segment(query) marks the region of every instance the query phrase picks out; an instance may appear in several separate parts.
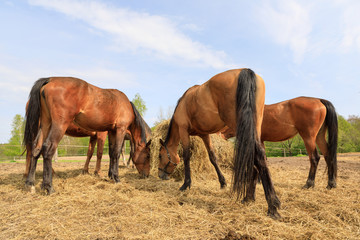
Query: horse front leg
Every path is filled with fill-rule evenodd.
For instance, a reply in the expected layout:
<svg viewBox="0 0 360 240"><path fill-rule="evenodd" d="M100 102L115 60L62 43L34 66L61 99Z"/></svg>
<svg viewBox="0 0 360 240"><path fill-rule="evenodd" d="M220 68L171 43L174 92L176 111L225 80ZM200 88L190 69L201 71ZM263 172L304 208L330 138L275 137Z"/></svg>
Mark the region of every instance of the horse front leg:
<svg viewBox="0 0 360 240"><path fill-rule="evenodd" d="M113 179L116 183L120 182L118 174L119 164L120 153L122 145L124 140L125 132L125 128L118 128L115 133L109 133L109 147L110 145L110 139L111 137L112 150L110 154L110 159L109 174L110 179Z"/></svg>
<svg viewBox="0 0 360 240"><path fill-rule="evenodd" d="M188 187L190 190L191 186L191 179L190 160L190 150L189 143L190 141L189 136L187 132L185 134L185 132L182 134L186 135L181 138L181 139L183 147L183 152L184 168L185 176L184 183L180 188L181 191L183 191L187 189Z"/></svg>

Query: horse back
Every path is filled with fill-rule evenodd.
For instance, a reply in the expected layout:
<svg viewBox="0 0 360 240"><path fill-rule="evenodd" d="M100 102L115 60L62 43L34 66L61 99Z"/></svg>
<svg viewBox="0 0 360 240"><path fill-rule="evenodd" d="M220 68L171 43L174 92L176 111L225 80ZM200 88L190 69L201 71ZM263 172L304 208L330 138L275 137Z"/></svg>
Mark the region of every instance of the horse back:
<svg viewBox="0 0 360 240"><path fill-rule="evenodd" d="M42 91L47 105L51 105L52 112L49 113L52 118L65 113L70 118L80 127L89 131L105 131L114 130L118 124L122 124L129 126L133 120L134 116L130 102L125 94L115 89L102 89L77 78L67 77L51 77L49 83L43 87Z"/></svg>

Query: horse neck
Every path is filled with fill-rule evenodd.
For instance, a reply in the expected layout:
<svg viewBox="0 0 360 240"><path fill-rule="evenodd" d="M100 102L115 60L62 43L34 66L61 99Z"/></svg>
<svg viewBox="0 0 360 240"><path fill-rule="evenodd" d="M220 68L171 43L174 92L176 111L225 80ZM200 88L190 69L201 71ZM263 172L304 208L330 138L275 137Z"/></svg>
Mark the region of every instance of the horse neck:
<svg viewBox="0 0 360 240"><path fill-rule="evenodd" d="M179 128L175 122L173 122L173 123L170 127L172 128L168 130L170 135L167 139L166 143L165 143L169 150L169 151L176 152L177 152L177 148L180 142Z"/></svg>
<svg viewBox="0 0 360 240"><path fill-rule="evenodd" d="M142 139L141 134L142 136L142 131L141 126L137 126L137 125L133 123L132 125L131 123L130 130L133 141L135 144L136 145L141 145L141 143L143 143ZM146 142L144 143L145 145L146 143Z"/></svg>

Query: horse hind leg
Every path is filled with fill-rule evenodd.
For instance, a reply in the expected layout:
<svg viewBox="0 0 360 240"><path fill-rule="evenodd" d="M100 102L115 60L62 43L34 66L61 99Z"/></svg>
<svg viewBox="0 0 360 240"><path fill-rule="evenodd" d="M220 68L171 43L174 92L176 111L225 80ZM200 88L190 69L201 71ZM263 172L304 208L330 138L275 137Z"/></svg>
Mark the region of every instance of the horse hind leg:
<svg viewBox="0 0 360 240"><path fill-rule="evenodd" d="M82 171L83 174L87 174L89 173L88 168L89 170L89 165L91 158L93 154L96 143L97 138L95 137L97 136L90 136L89 144L88 148L87 157L84 167Z"/></svg>
<svg viewBox="0 0 360 240"><path fill-rule="evenodd" d="M331 161L334 159L330 159L328 148L328 145L326 141L326 135L324 127L323 129L322 127L316 139L316 142L319 148L325 159L327 165L328 175L328 183L327 187L328 189L335 188L336 186L336 174L334 165L334 161Z"/></svg>
<svg viewBox="0 0 360 240"><path fill-rule="evenodd" d="M26 166L25 171L23 177L23 178L27 178L28 174L29 174L30 166L31 159L32 155L31 146L27 145L26 146Z"/></svg>
<svg viewBox="0 0 360 240"><path fill-rule="evenodd" d="M97 141L97 159L96 166L94 174L98 176L102 175L101 174L101 162L103 154L103 149L104 149L106 134L105 137L99 137L99 135L98 134Z"/></svg>
<svg viewBox="0 0 360 240"><path fill-rule="evenodd" d="M242 199L242 203L246 203L251 201L255 201L255 195L256 185L259 180L259 173L256 167L254 167L253 171L253 175L252 180L248 186L246 190L246 194L243 200Z"/></svg>
<svg viewBox="0 0 360 240"><path fill-rule="evenodd" d="M268 215L274 219L280 219L281 217L277 210L280 206L281 205L280 201L277 196L271 179L270 172L268 168L266 163L265 152L262 146L260 146L260 143L257 143L255 155L255 159L254 163L259 173L265 194L266 199L268 204ZM257 178L253 172L253 188L255 189Z"/></svg>
<svg viewBox="0 0 360 240"><path fill-rule="evenodd" d="M41 186L41 188L45 190L45 192L49 195L54 192L55 192L52 183L52 159L54 155L57 148L59 142L62 138L64 134L67 127L67 125L63 125L61 126L54 123L51 126L49 133L44 142L42 146L42 152L44 160L43 163L43 182Z"/></svg>
<svg viewBox="0 0 360 240"><path fill-rule="evenodd" d="M129 158L127 162L127 167L129 168L131 164L132 169L133 168L134 168L133 158L135 149L135 145L131 139L130 137L130 151Z"/></svg>
<svg viewBox="0 0 360 240"><path fill-rule="evenodd" d="M35 189L34 185L35 179L35 175L38 158L40 157L42 144L43 144L44 133L43 133L42 129L39 129L38 133L34 141L33 146L28 145L26 146L27 150L26 161L26 168L25 172L26 178L25 185L25 189L31 192L31 193L35 193ZM44 125L43 123L43 127L47 132L46 122Z"/></svg>
<svg viewBox="0 0 360 240"><path fill-rule="evenodd" d="M309 158L310 164L310 168L308 177L306 183L303 187L305 189L313 188L315 185L315 177L320 157L318 153L316 148L315 141L311 138L303 138L307 151Z"/></svg>
<svg viewBox="0 0 360 240"><path fill-rule="evenodd" d="M225 178L222 173L217 163L217 158L213 150L213 149L210 137L209 135L206 135L201 137L206 147L210 161L214 167L218 176L219 181L221 189L226 187L226 182Z"/></svg>

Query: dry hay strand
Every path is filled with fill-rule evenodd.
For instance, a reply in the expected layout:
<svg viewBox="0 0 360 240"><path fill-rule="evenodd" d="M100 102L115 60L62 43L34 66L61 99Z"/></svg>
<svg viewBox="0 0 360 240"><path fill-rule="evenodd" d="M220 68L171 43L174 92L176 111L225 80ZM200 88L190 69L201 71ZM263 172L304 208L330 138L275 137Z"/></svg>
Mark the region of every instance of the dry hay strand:
<svg viewBox="0 0 360 240"><path fill-rule="evenodd" d="M204 178L208 173L212 176L216 176L214 168L210 162L206 148L201 138L196 136L190 136L190 164L192 176ZM233 157L234 147L233 143L225 140L216 134L211 134L211 139L215 155L217 157L220 168L232 168ZM166 137L170 121L171 120L164 120L156 126L154 131L152 133L152 142L150 147L151 157L151 170L152 174L157 175L159 158L160 143L160 139L165 139ZM184 179L183 149L180 143L177 150L181 160L174 171L171 175L171 177L179 181ZM205 175L202 173L206 173Z"/></svg>

